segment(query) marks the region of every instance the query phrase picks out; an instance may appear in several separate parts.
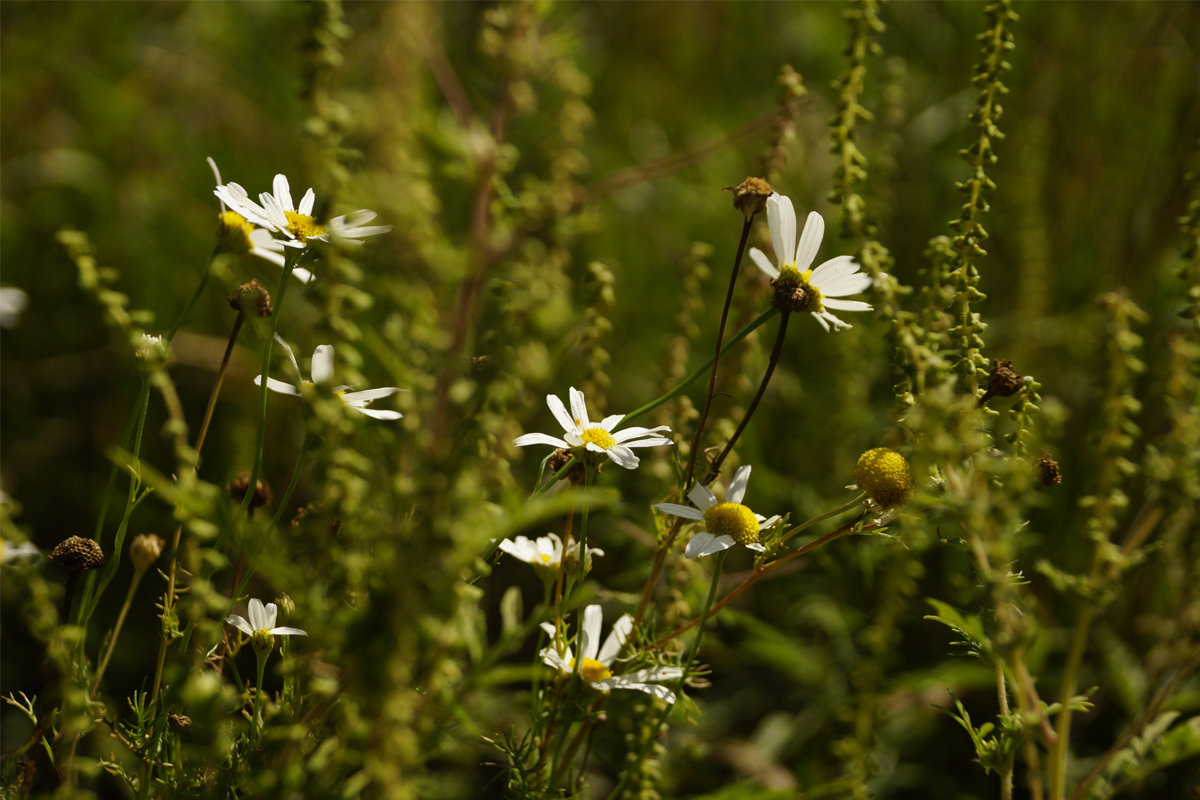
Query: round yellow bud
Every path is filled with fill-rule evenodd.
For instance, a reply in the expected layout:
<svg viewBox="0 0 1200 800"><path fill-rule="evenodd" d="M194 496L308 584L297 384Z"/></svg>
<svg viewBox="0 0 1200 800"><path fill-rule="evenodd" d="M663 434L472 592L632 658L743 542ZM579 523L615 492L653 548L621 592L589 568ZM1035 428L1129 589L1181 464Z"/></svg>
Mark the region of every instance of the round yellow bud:
<svg viewBox="0 0 1200 800"><path fill-rule="evenodd" d="M912 478L907 460L899 452L882 446L865 452L860 456L855 469L855 479L858 485L872 501L882 508L887 508L901 504L906 501L912 487Z"/></svg>

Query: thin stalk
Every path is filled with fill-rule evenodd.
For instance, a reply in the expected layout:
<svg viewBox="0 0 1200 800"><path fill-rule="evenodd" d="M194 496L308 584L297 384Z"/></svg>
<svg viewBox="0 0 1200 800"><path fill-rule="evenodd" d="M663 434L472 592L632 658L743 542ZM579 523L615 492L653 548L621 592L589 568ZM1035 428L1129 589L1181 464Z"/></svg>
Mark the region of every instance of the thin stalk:
<svg viewBox="0 0 1200 800"><path fill-rule="evenodd" d="M215 409L215 407L235 344L245 319L244 311L239 310L237 315L212 387L202 422L198 432L196 442L194 446L198 454L203 445L208 432Z"/></svg>
<svg viewBox="0 0 1200 800"><path fill-rule="evenodd" d="M779 360L783 348L790 311L781 311L780 322L776 339L769 357L769 361L758 389L737 428L725 447L710 466L710 470L702 483L709 484L718 476L722 463L732 450L747 426L764 394Z"/></svg>
<svg viewBox="0 0 1200 800"><path fill-rule="evenodd" d="M1061 706L1056 723L1056 738L1051 747L1049 755L1050 785L1050 800L1063 800L1065 794L1067 765L1069 757L1069 741L1072 717L1070 702L1076 692L1079 672L1095 612L1094 606L1090 604L1082 609L1077 619L1066 665L1060 697Z"/></svg>
<svg viewBox="0 0 1200 800"><path fill-rule="evenodd" d="M307 250L299 251L298 255L293 255L296 251L289 248L286 254L281 282L275 297L275 311L271 319L270 330L264 345L261 373L257 434L253 464L247 490L241 504L242 509L248 512L261 470L265 439L266 414L268 389L267 377L270 371L271 352L285 295L293 271Z"/></svg>
<svg viewBox="0 0 1200 800"><path fill-rule="evenodd" d="M144 574L144 570L135 570L122 606L112 632L108 646L98 666L89 694L89 698L95 695L101 682L114 650L133 600L137 588Z"/></svg>
<svg viewBox="0 0 1200 800"><path fill-rule="evenodd" d="M187 318L202 294L211 273L212 264L220 249L220 242L218 241L211 254L203 272L200 281L188 302L167 335L167 341L172 340Z"/></svg>
<svg viewBox="0 0 1200 800"><path fill-rule="evenodd" d="M580 514L579 539L577 559L578 563L576 581L572 591L577 592L581 591L585 578L586 572L587 533L589 514L589 507L585 504ZM575 673L580 675L583 662L583 627L577 611L577 623L575 654L576 658ZM590 487L594 477L594 470L585 468L584 487ZM569 545L565 544L562 561L565 565Z"/></svg>
<svg viewBox="0 0 1200 800"><path fill-rule="evenodd" d="M306 426L300 449L290 481L273 517L272 523L276 524L280 521L297 485L301 471L307 455L311 448L311 434Z"/></svg>
<svg viewBox="0 0 1200 800"><path fill-rule="evenodd" d="M702 411L696 429L689 457L689 462L683 486L685 493L693 482L696 459L711 406L711 402L714 394L719 361L722 351L722 342L738 274L754 216L754 212L745 218L737 249L718 329L709 382Z"/></svg>
<svg viewBox="0 0 1200 800"><path fill-rule="evenodd" d="M254 647L256 658L256 684L254 700L254 737L256 741L261 738L263 723L263 706L264 702L263 689L263 682L266 663L270 653L270 649L262 649Z"/></svg>

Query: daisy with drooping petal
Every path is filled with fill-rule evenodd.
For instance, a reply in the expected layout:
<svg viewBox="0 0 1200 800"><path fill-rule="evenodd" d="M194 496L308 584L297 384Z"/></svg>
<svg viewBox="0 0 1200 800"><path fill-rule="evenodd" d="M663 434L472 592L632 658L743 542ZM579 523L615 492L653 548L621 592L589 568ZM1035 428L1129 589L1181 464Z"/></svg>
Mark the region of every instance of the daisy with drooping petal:
<svg viewBox="0 0 1200 800"><path fill-rule="evenodd" d="M563 558L563 546L561 538L552 532L533 541L525 536L518 536L513 539L505 539L498 544L499 549L524 562L531 564L536 568L551 571L557 571ZM596 555L604 555L604 551L599 548L587 547L587 555L588 563L586 567L590 568L591 558ZM578 552L578 542L572 542L568 548L567 559L573 559Z"/></svg>
<svg viewBox="0 0 1200 800"><path fill-rule="evenodd" d="M628 469L636 468L640 461L631 448L667 445L674 444L671 440L657 434L671 431L666 425L653 428L633 427L618 431L614 430L625 415L612 415L595 424L589 420L582 392L571 386L569 390L570 414L559 398L547 394L547 404L555 418L564 429L564 437L560 438L540 433L525 434L516 438L514 444L521 447L534 444L546 444L556 447L579 451L578 455L588 452L603 454L619 466Z"/></svg>
<svg viewBox="0 0 1200 800"><path fill-rule="evenodd" d="M292 349L277 333L275 339L283 348L302 384L317 385L327 385L332 383L334 371L334 349L332 345L321 345L315 349L311 360L310 369L311 380L305 382ZM383 420L394 420L403 417L400 412L367 408L368 404L374 400L393 395L403 390L396 387L387 387L351 392L347 392L348 386L334 387L334 392L346 405L367 416ZM278 393L294 396L302 396L301 386L289 384L267 376L267 388ZM261 385L263 375L259 375L254 378L255 385Z"/></svg>
<svg viewBox="0 0 1200 800"><path fill-rule="evenodd" d="M660 503L653 506L656 510L679 517L704 523L705 529L690 539L685 551L686 557L696 559L722 551L739 542L751 550L762 552L765 548L759 541L760 532L774 526L781 518L777 515L767 519L742 504L751 470L748 464L737 470L726 492L725 502L719 502L710 488L698 483L687 493L696 508L673 503Z"/></svg>
<svg viewBox="0 0 1200 800"><path fill-rule="evenodd" d="M540 654L542 661L564 675L578 674L590 687L605 694L615 689L638 690L670 703L675 702L675 692L659 683L680 679L683 674L682 668L662 666L637 670L627 674L613 676L612 668L633 627L633 617L626 613L615 622L609 635L601 646L602 609L593 603L584 609L580 661L578 665L569 645L562 641L543 649ZM549 623L542 623L542 627L552 639L556 638L555 627Z"/></svg>
<svg viewBox="0 0 1200 800"><path fill-rule="evenodd" d="M852 327L829 311L869 311L873 306L863 301L838 299L864 291L872 284L871 276L859 271L859 265L851 256L838 256L824 262L814 269L810 268L823 237L824 221L819 213L810 211L798 243L796 239L796 217L790 198L773 193L766 201L769 230L779 267L774 266L761 250L751 247L750 258L758 268L772 278L776 291L775 305L790 311L809 311L826 331L844 329Z"/></svg>
<svg viewBox="0 0 1200 800"><path fill-rule="evenodd" d="M276 239L268 228L260 227L237 211L228 209L222 193L217 192L222 209L219 218L219 233L221 248L227 252L248 253L271 262L282 268L285 264L284 252L286 248L298 244L290 240L286 241ZM291 274L303 283L309 283L314 277L310 271L296 266ZM223 188L219 169L211 157L207 159L219 189ZM235 187L243 197L246 193L238 184L229 184L226 188ZM229 191L224 195L232 195Z"/></svg>
<svg viewBox="0 0 1200 800"><path fill-rule="evenodd" d="M363 208L349 215L335 217L326 225L319 224L313 215L316 194L310 187L302 197L298 206L293 201L288 180L282 173L274 177L272 192L259 194L259 203L254 203L244 188L237 184L218 186L215 192L220 199L251 222L282 234L295 241L296 246L306 246L310 240L329 242L332 236L340 242L358 245L360 239L389 231L391 226L372 226L366 224L375 218L375 213Z"/></svg>
<svg viewBox="0 0 1200 800"><path fill-rule="evenodd" d="M248 619L236 614L231 614L227 616L226 622L251 637L267 635L271 636L280 635L296 635L307 636L306 631L297 628L283 626L277 627L275 623L277 619L277 607L275 603L264 604L258 598L251 598L248 603Z"/></svg>

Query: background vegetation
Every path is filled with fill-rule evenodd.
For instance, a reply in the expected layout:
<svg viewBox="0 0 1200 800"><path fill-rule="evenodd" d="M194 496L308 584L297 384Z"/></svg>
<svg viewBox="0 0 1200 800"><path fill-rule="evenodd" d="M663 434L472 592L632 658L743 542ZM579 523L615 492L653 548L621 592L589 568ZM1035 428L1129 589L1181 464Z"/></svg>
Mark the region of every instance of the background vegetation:
<svg viewBox="0 0 1200 800"><path fill-rule="evenodd" d="M483 797L516 793L497 742L528 727L536 644L502 600L515 584L529 612L542 589L523 563L481 561L494 537L562 531L563 509L527 505L540 457L511 445L517 434L554 428L542 398L580 386L597 413L624 413L669 389L710 351L742 220L721 188L757 174L829 224L820 258L867 251L910 293L870 296L880 313L853 315L854 329L830 337L803 314L792 322L779 370L731 464L753 464L752 507L801 521L845 502L859 453L885 443L911 455L920 488L890 537L846 537L764 579L712 622L701 653L712 686L691 690L639 779L643 797L997 797L1001 780L977 763L988 755L944 710L956 695L976 725L998 718L996 671L1020 651L1044 701L1058 700L1082 608L1096 608L1077 681L1094 705L1075 714L1070 787L1129 733L1144 735L1149 707L1176 749L1134 748L1099 796L1186 797L1197 788L1200 623L1197 436L1197 234L1200 11L1191 3L1017 4L994 150L977 271L980 346L959 350L937 287L973 284L950 270L969 166L959 153L980 139L974 71L994 17L979 3L365 3L8 3L0 4L3 122L0 281L28 292L28 310L0 339L5 544L27 539L46 553L68 535L95 535L116 567L74 659L55 617L63 584L46 563L4 567L1 695L23 692L84 719L136 719L124 699L147 687L160 641L155 605L165 586L152 572L142 584L95 708L69 701L79 663L94 665L133 571L112 549L126 475L103 516L110 471L141 387L134 355L55 236L60 229L83 230L150 332L169 330L206 269L218 210L206 156L254 194L281 171L337 212L370 207L394 230L357 251L328 254L311 288L292 288L278 328L302 357L333 341L348 384L402 386L400 422L375 424L271 399L263 474L281 494L308 429L319 443L293 499L308 512L290 526L241 516L215 492L254 460L259 355L267 323L250 326L233 358L196 485L173 497L165 477L132 515L128 533L169 533L186 521L181 563L193 577L180 614L195 640L171 648L166 705L194 719L176 742L202 766L186 790L220 795L223 780L259 796ZM263 745L222 766L240 705L232 685L205 682L204 649L218 640L240 560L256 569L248 594L296 601L288 623L306 629L275 689L295 678L307 700L274 720ZM655 554L651 505L677 486L703 392L700 381L654 417L675 430L676 448L648 452L638 472L608 468L589 540L607 551L591 577L610 619L634 606ZM233 320L224 295L255 274L274 291L277 269L225 255L173 345L169 373L194 432ZM723 444L755 391L773 338L769 325L724 360L705 447ZM611 789L650 711L648 702L616 693L588 758L588 782L599 796ZM975 395L942 389L961 357L1010 360L1041 389L989 403L1002 414L961 421ZM119 797L141 766L105 725L81 723L78 789ZM712 565L670 558L651 625L661 634L700 611ZM161 401L152 393L141 457L164 477L178 472ZM736 331L768 304L768 282L743 264L730 322ZM1061 465L1062 485L1042 488L1014 476L1015 463L1045 450ZM974 647L934 620L936 598L980 626ZM35 728L17 708L3 706L3 752L11 755ZM906 329L936 362L916 366L895 343ZM1098 541L1132 542L1128 560L1094 560ZM731 554L723 587L741 582L752 563ZM994 450L1014 457L1004 468L961 466ZM970 488L958 500L939 489L961 469ZM929 392L895 390L921 374ZM764 219L750 241L770 252ZM1014 795L1032 791L1021 765ZM1025 747L1027 730L1001 742Z"/></svg>

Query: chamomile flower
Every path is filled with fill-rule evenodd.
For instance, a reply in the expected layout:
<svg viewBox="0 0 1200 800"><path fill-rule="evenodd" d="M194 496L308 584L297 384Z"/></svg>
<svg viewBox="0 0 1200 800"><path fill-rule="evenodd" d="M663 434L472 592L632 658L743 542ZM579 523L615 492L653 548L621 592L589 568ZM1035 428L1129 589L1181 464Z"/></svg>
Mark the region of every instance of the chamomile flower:
<svg viewBox="0 0 1200 800"><path fill-rule="evenodd" d="M277 618L278 609L275 603L264 604L258 598L251 598L248 603L248 619L236 614L227 615L226 622L248 636L261 639L278 635L294 635L307 636L307 632L298 628L275 625Z"/></svg>
<svg viewBox="0 0 1200 800"><path fill-rule="evenodd" d="M778 265L773 265L764 253L756 248L751 248L750 257L757 267L773 279L776 295L772 304L790 311L809 311L826 331L850 328L848 324L829 311L869 311L873 306L863 301L838 299L864 291L872 284L871 276L859 272L859 265L851 256L838 256L824 262L814 269L810 268L823 237L824 221L819 213L810 211L798 244L796 240L796 217L790 198L773 193L766 201L769 229Z"/></svg>
<svg viewBox="0 0 1200 800"><path fill-rule="evenodd" d="M533 540L523 536L518 536L513 539L506 539L500 542L499 549L522 561L530 564L539 569L555 571L559 568L563 557L563 544L561 538L553 532ZM587 547L588 568L593 555L604 555L604 551L599 548ZM578 552L578 542L573 542L568 548L567 560L574 558Z"/></svg>
<svg viewBox="0 0 1200 800"><path fill-rule="evenodd" d="M628 689L641 691L670 703L675 702L675 692L659 683L680 679L683 674L682 668L661 666L643 669L620 675L614 675L612 668L633 627L633 617L626 613L615 622L608 636L601 646L602 611L600 606L593 604L584 608L582 628L582 646L578 665L570 646L560 640L542 650L540 656L543 662L557 670L562 675L578 674L591 688L606 694L613 689ZM542 627L553 640L557 639L554 626L543 622Z"/></svg>
<svg viewBox="0 0 1200 800"><path fill-rule="evenodd" d="M259 227L236 210L229 210L221 192L216 192L221 204L218 235L222 249L229 252L247 253L271 262L282 268L285 264L284 252L293 242L276 239L268 228ZM310 271L296 266L291 274L303 283L309 283L314 277ZM218 167L210 156L207 160L213 172L218 190L223 187ZM235 187L244 198L246 193L238 184L229 184L226 188ZM231 191L224 194L236 196L236 192Z"/></svg>
<svg viewBox="0 0 1200 800"><path fill-rule="evenodd" d="M375 219L375 213L365 209L331 219L327 225L320 224L313 215L316 195L311 187L305 192L298 205L294 204L287 177L278 173L274 179L272 193L260 193L258 204L251 200L244 188L237 184L221 185L215 190L218 197L235 211L253 223L284 235L297 246L306 246L309 241L329 241L333 238L344 243L356 245L365 237L382 234L390 230L390 226L374 226L365 224Z"/></svg>
<svg viewBox="0 0 1200 800"><path fill-rule="evenodd" d="M401 418L402 414L395 411L371 409L367 407L370 402L403 391L396 387L387 387L351 392L347 392L348 386L339 386L334 388L334 392L347 406L369 417L384 420L393 420ZM296 359L292 350L277 333L275 339L283 347L296 373L300 377L302 384L313 385L327 385L332 383L334 371L334 349L332 345L321 345L316 348L311 359L310 370L311 380L304 381ZM293 385L267 376L267 388L278 393L294 396L302 396L301 385ZM255 385L260 385L264 376L260 375L254 378Z"/></svg>
<svg viewBox="0 0 1200 800"><path fill-rule="evenodd" d="M656 510L679 517L704 523L705 530L693 536L686 546L685 555L692 559L704 557L722 551L739 542L751 550L762 552L765 548L759 541L760 531L769 529L781 518L777 515L767 519L742 504L752 467L746 465L738 469L726 492L726 501L720 502L708 487L698 483L687 493L696 508L673 503L660 503L653 506Z"/></svg>
<svg viewBox="0 0 1200 800"><path fill-rule="evenodd" d="M615 429L625 415L611 415L596 423L590 422L582 393L571 386L569 390L570 414L559 398L547 394L547 404L555 418L563 428L564 434L562 438L540 433L529 433L515 438L514 445L546 444L575 451L578 458L586 452L603 454L619 466L628 469L635 469L641 462L631 449L672 444L671 440L657 434L671 431L666 425L653 428L633 427L619 431Z"/></svg>

